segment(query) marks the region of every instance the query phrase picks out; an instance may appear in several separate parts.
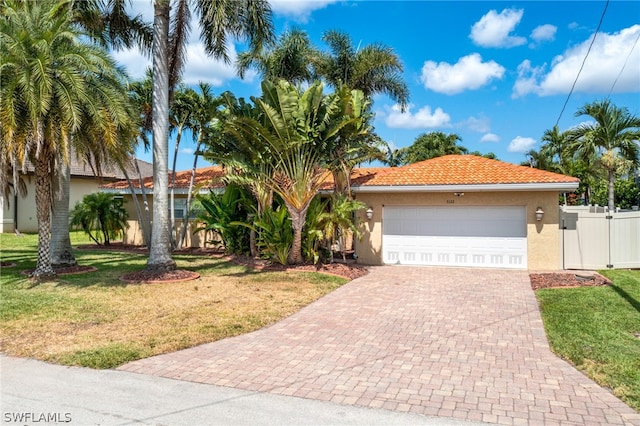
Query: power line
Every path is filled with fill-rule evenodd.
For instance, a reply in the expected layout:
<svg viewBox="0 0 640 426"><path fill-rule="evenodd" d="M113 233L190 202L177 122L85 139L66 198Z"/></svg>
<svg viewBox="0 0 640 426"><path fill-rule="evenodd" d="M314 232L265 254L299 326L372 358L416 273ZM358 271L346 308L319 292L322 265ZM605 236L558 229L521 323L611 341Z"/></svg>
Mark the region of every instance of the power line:
<svg viewBox="0 0 640 426"><path fill-rule="evenodd" d="M632 53L640 38L640 31L639 31L634 43L629 53L626 58L620 71L613 83L607 97L609 98L620 76L621 76L630 56L631 56Z"/></svg>
<svg viewBox="0 0 640 426"><path fill-rule="evenodd" d="M608 8L609 0L607 0L599 21L598 25L582 63L574 81L570 91L565 101L555 125L558 126L560 120L564 112L570 98L572 94L589 55L598 33L601 27L607 8Z"/></svg>

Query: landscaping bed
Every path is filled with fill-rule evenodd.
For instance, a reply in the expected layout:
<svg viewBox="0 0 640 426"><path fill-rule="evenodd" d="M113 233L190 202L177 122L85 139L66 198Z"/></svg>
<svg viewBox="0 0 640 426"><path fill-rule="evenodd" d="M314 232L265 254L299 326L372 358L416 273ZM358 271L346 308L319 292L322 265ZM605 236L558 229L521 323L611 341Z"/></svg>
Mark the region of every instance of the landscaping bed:
<svg viewBox="0 0 640 426"><path fill-rule="evenodd" d="M563 287L567 288L576 287L589 287L610 285L611 281L605 277L597 273L584 274L568 272L558 272L554 273L538 273L530 274L530 279L533 290L536 290L544 288L559 288Z"/></svg>

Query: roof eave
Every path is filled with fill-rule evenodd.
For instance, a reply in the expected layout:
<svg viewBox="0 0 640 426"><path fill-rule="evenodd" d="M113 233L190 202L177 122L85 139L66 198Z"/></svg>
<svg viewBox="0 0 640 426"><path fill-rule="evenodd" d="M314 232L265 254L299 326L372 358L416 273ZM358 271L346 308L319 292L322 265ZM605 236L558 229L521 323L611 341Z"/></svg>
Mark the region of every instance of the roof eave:
<svg viewBox="0 0 640 426"><path fill-rule="evenodd" d="M98 189L102 192L114 194L124 195L131 194L131 190L128 188L104 188L102 187ZM217 192L215 193L223 192L223 188L201 188L197 193L203 195L212 192ZM177 188L173 191L175 195L187 195L189 192L187 188ZM135 188L135 194L137 195L142 194L142 190L139 188ZM153 188L146 188L146 194L153 194Z"/></svg>
<svg viewBox="0 0 640 426"><path fill-rule="evenodd" d="M465 191L469 192L500 191L547 191L572 192L576 190L578 186L578 182L554 182L550 183L523 183L501 184L465 184L453 185L449 184L439 185L382 185L360 186L353 186L352 191L356 193L398 192L461 192Z"/></svg>

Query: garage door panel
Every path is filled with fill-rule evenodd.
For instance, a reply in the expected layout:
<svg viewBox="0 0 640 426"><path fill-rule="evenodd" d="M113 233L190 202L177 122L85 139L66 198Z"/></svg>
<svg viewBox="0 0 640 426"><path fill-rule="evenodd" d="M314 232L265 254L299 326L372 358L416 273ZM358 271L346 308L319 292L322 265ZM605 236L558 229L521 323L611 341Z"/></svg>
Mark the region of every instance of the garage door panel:
<svg viewBox="0 0 640 426"><path fill-rule="evenodd" d="M480 267L516 268L521 269L527 267L526 215L524 207L513 206L501 207L407 207L391 206L384 209L383 262L389 264Z"/></svg>

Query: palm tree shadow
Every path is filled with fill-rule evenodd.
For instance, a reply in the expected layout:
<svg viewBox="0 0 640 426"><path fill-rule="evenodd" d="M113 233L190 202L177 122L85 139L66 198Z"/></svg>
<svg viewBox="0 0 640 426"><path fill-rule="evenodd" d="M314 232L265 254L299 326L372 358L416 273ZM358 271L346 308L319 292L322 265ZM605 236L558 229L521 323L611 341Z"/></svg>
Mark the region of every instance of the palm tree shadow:
<svg viewBox="0 0 640 426"><path fill-rule="evenodd" d="M611 288L630 304L636 311L640 312L640 302L637 300L623 289L622 288L615 285L611 285Z"/></svg>

